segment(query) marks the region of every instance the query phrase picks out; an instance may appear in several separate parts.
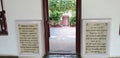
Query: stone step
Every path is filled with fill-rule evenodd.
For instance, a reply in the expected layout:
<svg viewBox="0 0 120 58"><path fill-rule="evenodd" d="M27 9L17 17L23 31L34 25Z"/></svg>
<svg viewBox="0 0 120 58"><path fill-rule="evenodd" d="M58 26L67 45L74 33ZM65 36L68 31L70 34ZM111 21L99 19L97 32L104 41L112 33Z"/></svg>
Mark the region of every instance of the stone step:
<svg viewBox="0 0 120 58"><path fill-rule="evenodd" d="M77 55L48 55L43 58L81 58Z"/></svg>

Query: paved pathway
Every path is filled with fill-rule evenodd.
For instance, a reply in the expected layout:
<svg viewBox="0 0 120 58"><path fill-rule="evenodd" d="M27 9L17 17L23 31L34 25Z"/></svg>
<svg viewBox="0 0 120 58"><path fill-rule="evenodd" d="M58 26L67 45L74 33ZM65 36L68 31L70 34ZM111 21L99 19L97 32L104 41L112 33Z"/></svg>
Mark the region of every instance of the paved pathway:
<svg viewBox="0 0 120 58"><path fill-rule="evenodd" d="M50 30L50 35L53 36L75 36L75 27L51 27Z"/></svg>
<svg viewBox="0 0 120 58"><path fill-rule="evenodd" d="M55 52L70 52L68 53L73 52L75 52L75 27L51 27L50 30L50 36L51 34L50 41L50 51Z"/></svg>

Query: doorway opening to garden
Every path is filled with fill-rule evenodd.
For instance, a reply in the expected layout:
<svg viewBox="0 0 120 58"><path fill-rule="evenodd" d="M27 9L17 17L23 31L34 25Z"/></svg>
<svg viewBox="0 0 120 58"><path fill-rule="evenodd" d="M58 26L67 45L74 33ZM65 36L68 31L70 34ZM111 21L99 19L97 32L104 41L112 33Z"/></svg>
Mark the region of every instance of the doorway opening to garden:
<svg viewBox="0 0 120 58"><path fill-rule="evenodd" d="M53 53L76 53L76 0L48 0L48 4L49 20L49 32L50 30L49 45L50 51L48 52Z"/></svg>
<svg viewBox="0 0 120 58"><path fill-rule="evenodd" d="M45 43L45 54L53 53L56 54L64 54L65 52L65 54L69 53L67 54L74 53L80 55L81 49L80 50L81 46L81 43L80 45L81 39L80 41L81 37L81 30L80 32L81 26L81 0L43 0L43 11L44 27ZM73 46L71 45L73 44L69 45L71 44L67 45L67 44L71 42L72 41L74 42L73 45ZM58 31L60 32L57 31L56 33L57 28L58 29L61 29L62 28L64 29ZM76 2L72 4L71 1L74 2ZM71 29L71 31L70 31L67 29ZM72 46L72 47L73 48L69 47L68 46ZM54 4L49 4L49 3L53 3ZM74 7L73 5L75 5L75 9ZM66 3L71 2L68 4ZM66 50L65 47L67 47L67 48ZM61 34L61 35L58 34L62 33ZM65 35L66 33L68 34L66 35ZM66 1L64 2L61 1ZM61 6L58 5L63 5ZM57 10L56 8L57 5ZM75 19L72 18L77 18ZM71 36L66 36L69 35ZM68 39L65 38L70 38ZM69 39L70 41L68 41ZM53 7L50 7L51 6ZM59 11L61 12L58 12ZM53 14L54 13L56 14ZM74 14L76 15L73 15ZM71 33L72 32L74 33ZM59 45L60 44L62 45ZM71 49L73 50L70 50Z"/></svg>

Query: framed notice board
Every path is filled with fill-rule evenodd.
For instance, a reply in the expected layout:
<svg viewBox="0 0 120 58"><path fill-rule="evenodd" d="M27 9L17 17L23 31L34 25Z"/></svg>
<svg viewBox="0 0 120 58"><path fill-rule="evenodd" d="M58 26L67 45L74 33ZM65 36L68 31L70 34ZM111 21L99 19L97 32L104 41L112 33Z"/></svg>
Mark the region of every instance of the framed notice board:
<svg viewBox="0 0 120 58"><path fill-rule="evenodd" d="M83 19L82 28L82 56L92 56L93 57L95 56L98 57L96 56L100 57L98 56L102 57L100 56L104 57L109 56L109 51L110 37L109 38L110 34L110 29L111 19L107 18L95 18L91 19Z"/></svg>
<svg viewBox="0 0 120 58"><path fill-rule="evenodd" d="M16 30L18 42L18 47L19 55L31 55L29 56L34 55L40 55L39 52L40 54L40 50L39 41L40 43L39 39L41 38L40 35L40 28L41 24L40 26L41 22L40 20L18 20L16 21L15 22L16 26Z"/></svg>

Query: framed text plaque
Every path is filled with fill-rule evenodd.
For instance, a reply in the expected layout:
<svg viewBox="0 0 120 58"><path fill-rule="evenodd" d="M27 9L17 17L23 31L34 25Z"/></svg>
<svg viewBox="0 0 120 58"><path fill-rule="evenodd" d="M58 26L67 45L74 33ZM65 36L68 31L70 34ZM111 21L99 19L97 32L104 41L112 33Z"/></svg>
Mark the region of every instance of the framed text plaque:
<svg viewBox="0 0 120 58"><path fill-rule="evenodd" d="M31 55L38 54L39 56L39 33L40 25L40 21L36 21L28 20L29 21L22 20L24 21L20 20L22 21L16 21L16 25L17 33L18 42L19 50L18 50L21 56L22 54L25 55Z"/></svg>
<svg viewBox="0 0 120 58"><path fill-rule="evenodd" d="M105 56L109 55L109 45L110 41L109 43L110 38L109 40L110 30L110 21L112 20L108 19L83 19L82 28L82 52L83 56L87 55L88 56Z"/></svg>

